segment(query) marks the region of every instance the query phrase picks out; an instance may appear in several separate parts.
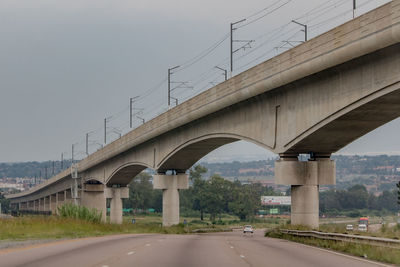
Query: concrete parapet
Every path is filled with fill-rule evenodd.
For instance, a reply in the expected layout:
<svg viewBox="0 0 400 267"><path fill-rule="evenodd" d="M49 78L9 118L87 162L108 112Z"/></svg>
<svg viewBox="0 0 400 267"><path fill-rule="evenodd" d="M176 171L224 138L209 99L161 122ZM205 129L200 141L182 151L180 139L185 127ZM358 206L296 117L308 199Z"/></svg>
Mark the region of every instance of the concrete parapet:
<svg viewBox="0 0 400 267"><path fill-rule="evenodd" d="M179 189L188 189L188 174L167 175L157 174L153 176L153 189L163 189L163 226L169 226L179 224Z"/></svg>
<svg viewBox="0 0 400 267"><path fill-rule="evenodd" d="M105 197L111 199L110 204L110 223L122 224L122 217L123 213L122 198L129 198L129 188L127 187L106 187L104 193Z"/></svg>

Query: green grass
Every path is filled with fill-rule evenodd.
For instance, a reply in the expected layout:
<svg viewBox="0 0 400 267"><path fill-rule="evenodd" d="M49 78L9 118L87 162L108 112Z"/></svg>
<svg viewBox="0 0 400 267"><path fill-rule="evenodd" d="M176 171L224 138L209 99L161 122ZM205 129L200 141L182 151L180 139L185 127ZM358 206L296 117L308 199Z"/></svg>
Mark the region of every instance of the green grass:
<svg viewBox="0 0 400 267"><path fill-rule="evenodd" d="M85 220L70 218L65 218L53 216L25 216L11 219L0 219L0 240L17 240L40 239L79 238L77 237L100 236L112 234L137 233L167 233L176 234L185 233L191 230L180 225L166 228L167 227L161 227L161 224L157 222L149 223L138 223L136 224L124 223L120 225L114 224L89 222Z"/></svg>
<svg viewBox="0 0 400 267"><path fill-rule="evenodd" d="M90 209L84 206L81 206L70 203L66 203L58 207L58 214L63 218L71 218L83 220L88 222L97 223L101 223L102 213L94 209Z"/></svg>
<svg viewBox="0 0 400 267"><path fill-rule="evenodd" d="M266 232L265 236L269 237L278 238L284 239L296 242L319 247L330 249L337 251L342 252L356 256L365 257L374 260L389 263L396 264L400 264L400 249L396 249L383 247L375 246L364 244L359 244L348 242L330 240L326 240L315 238L302 237L294 236L287 234L281 233L278 228L274 229ZM281 228L289 229L310 230L305 227L295 227L285 226ZM333 229L329 229L330 231Z"/></svg>
<svg viewBox="0 0 400 267"><path fill-rule="evenodd" d="M64 217L60 216L41 216L37 215L16 217L9 219L0 219L0 240L22 240L45 239L77 238L81 237L98 236L113 234L138 233L186 234L199 229L206 229L198 232L219 231L230 228L241 227L246 224L251 224L257 228L270 228L276 226L283 221L274 218L249 222L242 222L233 216L225 216L222 221L218 221L214 223L208 220L201 221L196 217L183 217L180 224L172 227L162 227L162 218L160 214L146 215L124 216L123 224L119 225L106 223L100 223L96 220L86 219L92 216L87 217L83 216L84 219L79 219L79 216ZM131 222L134 217L136 221L134 225ZM183 225L183 220L186 220L187 224Z"/></svg>

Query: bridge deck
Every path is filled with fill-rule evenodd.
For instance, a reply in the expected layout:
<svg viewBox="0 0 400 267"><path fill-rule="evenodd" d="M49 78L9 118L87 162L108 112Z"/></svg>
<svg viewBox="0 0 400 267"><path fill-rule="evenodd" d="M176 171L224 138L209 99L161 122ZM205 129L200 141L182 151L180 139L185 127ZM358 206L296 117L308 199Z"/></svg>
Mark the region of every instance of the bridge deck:
<svg viewBox="0 0 400 267"><path fill-rule="evenodd" d="M237 75L232 78L209 89L158 116L87 157L78 163L79 172L87 170L119 154L171 130L229 106L266 92L334 66L400 42L400 0L395 0L341 25L325 33ZM62 179L70 177L70 170L65 170L43 183L28 191L8 196L8 198L14 199L34 193Z"/></svg>

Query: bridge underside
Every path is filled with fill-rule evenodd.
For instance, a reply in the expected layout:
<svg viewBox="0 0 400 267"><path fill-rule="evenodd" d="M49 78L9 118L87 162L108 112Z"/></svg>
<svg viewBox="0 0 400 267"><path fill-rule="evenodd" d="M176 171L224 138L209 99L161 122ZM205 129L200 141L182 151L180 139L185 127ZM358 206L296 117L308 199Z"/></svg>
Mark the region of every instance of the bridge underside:
<svg viewBox="0 0 400 267"><path fill-rule="evenodd" d="M189 169L198 161L206 155L221 146L234 142L241 140L235 138L217 137L212 137L200 141L196 141L185 145L180 148L176 151L158 168L158 172L162 173L168 170L175 170L182 173Z"/></svg>
<svg viewBox="0 0 400 267"><path fill-rule="evenodd" d="M111 187L114 185L123 186L127 186L135 177L136 176L145 169L147 168L146 166L138 165L128 165L128 166L118 169L111 177L106 184L106 185Z"/></svg>
<svg viewBox="0 0 400 267"><path fill-rule="evenodd" d="M290 153L303 153L312 152L322 154L329 154L334 153L355 140L381 126L399 117L400 113L400 83L392 86L395 86L399 88L395 91L373 100L335 119L321 128L306 137L298 143L291 147L287 152Z"/></svg>

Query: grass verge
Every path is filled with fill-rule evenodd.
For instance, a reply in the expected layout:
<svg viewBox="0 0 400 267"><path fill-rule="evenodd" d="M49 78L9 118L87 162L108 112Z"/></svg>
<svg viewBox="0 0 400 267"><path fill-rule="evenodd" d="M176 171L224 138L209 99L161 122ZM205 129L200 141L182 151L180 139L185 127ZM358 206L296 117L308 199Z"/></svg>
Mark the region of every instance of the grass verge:
<svg viewBox="0 0 400 267"><path fill-rule="evenodd" d="M281 233L279 229L275 227L275 229L266 232L265 236L274 238L278 238L318 247L325 248L369 259L387 263L396 264L400 264L400 249L395 249L383 247L374 246L365 244L360 244L348 242L329 240L325 240L316 238L308 237L302 237ZM307 230L305 229L298 229L301 230Z"/></svg>
<svg viewBox="0 0 400 267"><path fill-rule="evenodd" d="M122 225L104 223L100 223L96 220L88 219L94 216L87 216L87 211L83 212L84 216L76 216L78 211L70 212L65 213L74 214L69 217L55 216L26 215L9 219L0 219L0 240L8 240L15 241L39 239L50 239L73 238L108 235L112 234L147 233L178 234L214 232L221 231L231 228L241 227L249 222L240 222L235 218L231 218L215 223L206 220L202 221L195 218L187 217L181 218L181 224L170 227L162 227L162 219L161 215L155 215L147 216L143 215L129 216L124 216L124 220ZM280 221L276 219L275 219L251 223L257 228L269 228L276 227ZM186 225L183 224L183 220L186 220ZM132 219L136 219L133 225Z"/></svg>
<svg viewBox="0 0 400 267"><path fill-rule="evenodd" d="M137 233L153 233L180 234L189 232L190 228L180 225L169 227L161 227L159 223L134 224L124 223L120 225L114 224L100 223L90 222L85 220L72 218L65 218L53 216L26 216L10 219L0 219L0 240L19 240L42 239L79 238L77 237L100 236L114 234Z"/></svg>

